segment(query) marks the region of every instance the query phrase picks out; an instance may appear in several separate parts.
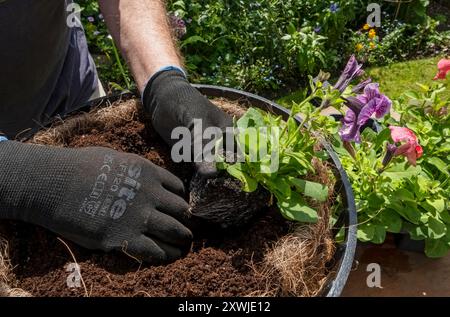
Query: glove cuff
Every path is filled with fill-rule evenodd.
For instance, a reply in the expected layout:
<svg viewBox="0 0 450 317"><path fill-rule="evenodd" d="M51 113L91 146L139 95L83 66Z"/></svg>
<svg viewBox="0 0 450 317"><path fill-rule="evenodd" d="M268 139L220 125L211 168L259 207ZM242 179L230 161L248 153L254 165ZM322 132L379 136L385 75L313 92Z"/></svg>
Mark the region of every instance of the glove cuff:
<svg viewBox="0 0 450 317"><path fill-rule="evenodd" d="M149 99L150 92L150 88L152 84L155 80L160 75L167 72L177 72L182 75L185 79L187 79L187 75L185 71L180 67L171 65L167 66L162 67L149 78L146 83L144 87L145 87L141 95L141 99L144 105L151 101L147 99Z"/></svg>

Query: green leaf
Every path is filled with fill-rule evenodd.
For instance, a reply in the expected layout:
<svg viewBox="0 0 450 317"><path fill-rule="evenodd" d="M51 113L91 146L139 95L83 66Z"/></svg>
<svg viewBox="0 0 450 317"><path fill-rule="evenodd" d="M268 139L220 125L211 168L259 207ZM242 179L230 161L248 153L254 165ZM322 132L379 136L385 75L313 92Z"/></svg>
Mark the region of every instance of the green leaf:
<svg viewBox="0 0 450 317"><path fill-rule="evenodd" d="M431 157L426 160L426 162L436 167L439 171L448 176L450 175L447 164L439 158L437 157Z"/></svg>
<svg viewBox="0 0 450 317"><path fill-rule="evenodd" d="M377 136L378 136L376 132L369 128L365 129L364 130L361 136L363 140L364 140L371 143L375 143Z"/></svg>
<svg viewBox="0 0 450 317"><path fill-rule="evenodd" d="M402 201L416 202L415 198L413 193L404 188L400 188L393 193L393 198L397 200Z"/></svg>
<svg viewBox="0 0 450 317"><path fill-rule="evenodd" d="M385 229L389 232L394 233L398 233L401 231L403 222L399 215L394 210L390 209L384 209L380 214L380 220L383 225L384 223Z"/></svg>
<svg viewBox="0 0 450 317"><path fill-rule="evenodd" d="M290 23L289 23L287 28L288 34L292 35L296 32L296 28L295 26L292 22Z"/></svg>
<svg viewBox="0 0 450 317"><path fill-rule="evenodd" d="M375 233L375 229L373 225L369 223L363 223L359 225L358 224L357 237L358 239L363 242L368 242L372 240L373 238Z"/></svg>
<svg viewBox="0 0 450 317"><path fill-rule="evenodd" d="M444 212L446 208L445 207L445 200L442 198L438 198L440 199L433 199L435 200L427 199L426 198L426 202L433 207L435 211L439 213L443 213Z"/></svg>
<svg viewBox="0 0 450 317"><path fill-rule="evenodd" d="M440 221L440 220L436 218L431 216L431 218L430 216L426 225L428 230L428 237L432 238L433 239L438 239L446 235L447 229L444 223Z"/></svg>
<svg viewBox="0 0 450 317"><path fill-rule="evenodd" d="M291 178L290 177L289 182L293 185L301 192L306 196L310 197L320 202L325 202L328 198L328 187L322 184L301 179L297 178Z"/></svg>
<svg viewBox="0 0 450 317"><path fill-rule="evenodd" d="M287 197L291 196L291 187L289 183L286 179L285 177L279 176L274 179L269 181L268 179L267 182L270 182L273 189L270 191L275 191L282 195L283 197Z"/></svg>
<svg viewBox="0 0 450 317"><path fill-rule="evenodd" d="M378 210L385 205L385 201L384 196L376 192L372 192L367 196L367 200L370 208L374 210Z"/></svg>
<svg viewBox="0 0 450 317"><path fill-rule="evenodd" d="M417 209L417 207L406 205L406 206L400 202L392 202L390 206L393 210L394 210L405 219L416 225L419 224L421 216L421 212Z"/></svg>
<svg viewBox="0 0 450 317"><path fill-rule="evenodd" d="M296 137L300 137L302 136L298 133L296 136L295 133L297 132L297 128L298 128L297 124L294 118L290 117L287 122L288 128L288 133L289 139L293 139ZM294 142L295 145L298 142Z"/></svg>
<svg viewBox="0 0 450 317"><path fill-rule="evenodd" d="M411 223L405 222L403 224L403 229L407 231L410 235L410 238L413 240L423 240L427 238L427 236L425 233L426 230L422 227Z"/></svg>
<svg viewBox="0 0 450 317"><path fill-rule="evenodd" d="M373 228L374 228L374 232L371 242L376 244L380 244L384 242L386 237L386 229L382 226L378 225L374 225Z"/></svg>
<svg viewBox="0 0 450 317"><path fill-rule="evenodd" d="M246 129L250 127L258 128L259 127L264 127L265 125L264 117L260 111L254 108L249 108L246 112L237 122L237 127L241 129Z"/></svg>
<svg viewBox="0 0 450 317"><path fill-rule="evenodd" d="M383 175L390 178L391 180L396 181L396 180L409 179L413 177L418 175L421 171L421 169L419 166L413 167L415 166L411 166L405 167L406 163L402 163L404 164L396 164L392 167L388 169L383 172Z"/></svg>
<svg viewBox="0 0 450 317"><path fill-rule="evenodd" d="M315 156L320 159L320 160L325 161L329 159L329 155L327 151L323 150L321 151L319 151L315 153Z"/></svg>
<svg viewBox="0 0 450 317"><path fill-rule="evenodd" d="M277 204L283 216L289 220L310 223L316 223L318 219L317 212L306 204L302 197L296 192L292 192L291 197L284 199L277 198L278 201Z"/></svg>
<svg viewBox="0 0 450 317"><path fill-rule="evenodd" d="M240 180L243 185L243 190L246 192L252 192L256 190L258 186L258 182L240 169L240 164L236 164L232 165L227 166L227 172L232 176L239 180Z"/></svg>
<svg viewBox="0 0 450 317"><path fill-rule="evenodd" d="M450 224L450 212L446 210L444 211L443 212L439 214L440 219L447 224Z"/></svg>
<svg viewBox="0 0 450 317"><path fill-rule="evenodd" d="M382 146L385 141L389 139L390 135L390 129L388 128L384 128L377 136L374 145L373 149L376 150L377 150Z"/></svg>
<svg viewBox="0 0 450 317"><path fill-rule="evenodd" d="M434 258L438 258L447 255L450 249L450 244L442 240L429 239L425 239L425 253L427 257Z"/></svg>
<svg viewBox="0 0 450 317"><path fill-rule="evenodd" d="M180 47L183 47L188 45L197 43L198 42L207 43L207 42L203 37L196 35L192 36L191 36L184 40L183 41Z"/></svg>
<svg viewBox="0 0 450 317"><path fill-rule="evenodd" d="M297 152L285 151L284 154L289 157L290 157L295 160L296 160L299 165L305 168L310 169L312 168L311 164L306 158L303 152Z"/></svg>

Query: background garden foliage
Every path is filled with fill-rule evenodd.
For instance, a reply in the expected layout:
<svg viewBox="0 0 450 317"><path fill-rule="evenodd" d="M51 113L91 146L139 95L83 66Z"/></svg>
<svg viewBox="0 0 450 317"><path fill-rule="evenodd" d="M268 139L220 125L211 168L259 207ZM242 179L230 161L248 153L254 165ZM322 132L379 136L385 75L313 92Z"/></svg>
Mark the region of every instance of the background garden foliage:
<svg viewBox="0 0 450 317"><path fill-rule="evenodd" d="M276 94L285 87L294 88L306 83L307 76L316 74L321 68L332 72L340 68L346 58L357 50L358 57L370 65L385 64L419 55L437 54L448 42L449 34L437 31L438 23L426 15L427 0L416 0L402 6L396 19L397 5L382 0L382 27L375 30L375 37L371 40L362 29L368 14L366 9L371 0L266 0L262 1L246 0L173 0L168 2L168 7L172 14L184 20L186 31L178 43L186 60L186 66L192 81L229 86L261 93ZM108 35L96 0L79 0L80 5L84 8L82 15L91 51L96 56L102 80L112 88L133 88L128 70L119 63L112 42Z"/></svg>

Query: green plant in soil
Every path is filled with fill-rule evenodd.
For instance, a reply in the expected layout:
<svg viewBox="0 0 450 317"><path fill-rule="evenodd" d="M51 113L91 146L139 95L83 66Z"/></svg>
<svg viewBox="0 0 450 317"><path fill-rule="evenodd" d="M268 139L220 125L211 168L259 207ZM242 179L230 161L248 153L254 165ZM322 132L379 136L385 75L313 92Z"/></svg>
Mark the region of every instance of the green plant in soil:
<svg viewBox="0 0 450 317"><path fill-rule="evenodd" d="M236 139L239 157L244 158L233 163L227 163L224 157L219 157L217 165L219 169L226 170L229 174L242 182L244 191L254 192L260 185L270 192L283 216L290 220L302 222L315 223L318 219L318 215L311 202L325 202L328 198L329 189L326 185L307 180L307 176L316 173L312 163L313 159L326 159L328 154L324 151L316 151L317 145L320 141L313 130L316 125L311 123L318 117L318 113L314 113L303 119L302 124L298 124L293 115L298 112L322 92L317 86L314 92L295 108L286 122L280 117L251 107L245 115L235 122Z"/></svg>

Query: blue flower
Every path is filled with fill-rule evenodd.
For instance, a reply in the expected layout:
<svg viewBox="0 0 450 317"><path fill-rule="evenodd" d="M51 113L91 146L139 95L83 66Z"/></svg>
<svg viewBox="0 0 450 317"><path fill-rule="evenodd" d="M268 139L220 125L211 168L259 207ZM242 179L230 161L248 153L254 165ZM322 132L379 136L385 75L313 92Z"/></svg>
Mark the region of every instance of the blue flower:
<svg viewBox="0 0 450 317"><path fill-rule="evenodd" d="M320 33L321 31L321 26L317 26L314 28L314 32L316 33Z"/></svg>
<svg viewBox="0 0 450 317"><path fill-rule="evenodd" d="M330 11L333 13L337 13L335 12L339 11L339 5L336 3L331 3L330 6Z"/></svg>

